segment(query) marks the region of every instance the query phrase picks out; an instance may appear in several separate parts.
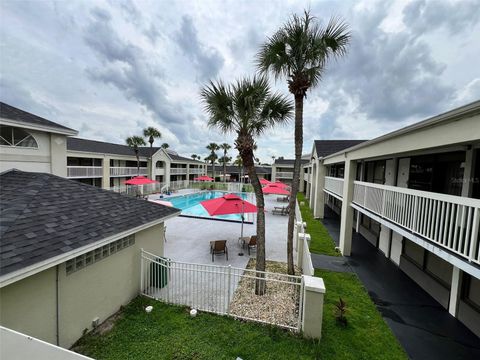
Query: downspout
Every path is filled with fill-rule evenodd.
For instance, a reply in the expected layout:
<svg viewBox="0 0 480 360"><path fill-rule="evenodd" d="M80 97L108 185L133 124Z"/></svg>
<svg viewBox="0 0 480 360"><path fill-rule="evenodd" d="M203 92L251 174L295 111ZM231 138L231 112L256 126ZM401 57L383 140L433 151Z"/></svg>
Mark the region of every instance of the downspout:
<svg viewBox="0 0 480 360"><path fill-rule="evenodd" d="M59 332L59 265L57 265L56 268L56 345L60 347L60 343L59 338L60 337Z"/></svg>

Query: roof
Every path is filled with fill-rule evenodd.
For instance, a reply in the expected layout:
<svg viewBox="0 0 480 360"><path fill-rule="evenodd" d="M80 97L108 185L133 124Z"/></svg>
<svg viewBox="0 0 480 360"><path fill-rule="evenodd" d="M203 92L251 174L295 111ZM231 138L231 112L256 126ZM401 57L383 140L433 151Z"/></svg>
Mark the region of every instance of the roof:
<svg viewBox="0 0 480 360"><path fill-rule="evenodd" d="M272 171L270 166L260 166L256 165L255 168L257 172L257 174L271 174ZM226 172L229 174L238 174L239 172L239 167L235 165L227 165L226 168ZM216 174L223 174L223 165L221 164L216 164L215 166L215 170ZM212 169L212 165L208 165L207 168L208 173L211 173ZM247 173L247 169L244 169L245 174Z"/></svg>
<svg viewBox="0 0 480 360"><path fill-rule="evenodd" d="M314 140L314 144L316 151L317 157L324 157L348 148L359 144L367 140Z"/></svg>
<svg viewBox="0 0 480 360"><path fill-rule="evenodd" d="M290 159L276 158L274 164L279 165L294 165L295 159ZM309 160L307 159L302 158L301 160L301 164L304 164L309 162Z"/></svg>
<svg viewBox="0 0 480 360"><path fill-rule="evenodd" d="M17 123L21 123L36 128L34 127L48 128L54 132L65 133L69 135L76 135L77 131L54 122L33 114L17 108L7 104L3 102L0 102L0 118L7 120L11 120Z"/></svg>
<svg viewBox="0 0 480 360"><path fill-rule="evenodd" d="M79 138L67 138L67 150L72 151L90 152L95 153L134 156L135 154L132 148L124 144L118 144L99 141ZM152 147L152 149L148 146L146 147L139 147L139 157L150 157L151 151L153 155L162 147ZM191 162L202 163L193 159L181 156L175 152L170 150L166 150L170 158L175 161L187 161Z"/></svg>
<svg viewBox="0 0 480 360"><path fill-rule="evenodd" d="M180 210L130 197L50 174L10 170L0 174L1 191L0 196L0 272L1 276L57 256L66 254L74 250L97 242L143 225L178 214Z"/></svg>

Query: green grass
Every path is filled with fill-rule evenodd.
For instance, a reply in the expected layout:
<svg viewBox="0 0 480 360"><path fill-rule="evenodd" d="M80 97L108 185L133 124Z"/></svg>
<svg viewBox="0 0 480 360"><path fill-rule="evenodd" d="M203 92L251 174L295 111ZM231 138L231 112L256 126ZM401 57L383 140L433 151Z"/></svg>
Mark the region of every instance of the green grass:
<svg viewBox="0 0 480 360"><path fill-rule="evenodd" d="M321 345L321 359L333 358L340 359L408 359L406 354L377 309L365 289L356 275L351 273L342 273L316 269L315 276L323 278L327 290L325 295L324 304L323 325ZM347 315L348 325L344 328L337 325L334 314L335 304L338 303L340 297L347 303Z"/></svg>
<svg viewBox="0 0 480 360"><path fill-rule="evenodd" d="M310 252L313 253L329 255L334 256L340 256L339 252L335 250L335 244L333 240L329 234L327 230L320 220L314 219L312 210L310 209L308 200L305 197L303 193L298 193L297 197L299 204L302 217L302 219L307 225L307 233L309 233L311 237L310 248ZM304 202L304 206L299 203Z"/></svg>

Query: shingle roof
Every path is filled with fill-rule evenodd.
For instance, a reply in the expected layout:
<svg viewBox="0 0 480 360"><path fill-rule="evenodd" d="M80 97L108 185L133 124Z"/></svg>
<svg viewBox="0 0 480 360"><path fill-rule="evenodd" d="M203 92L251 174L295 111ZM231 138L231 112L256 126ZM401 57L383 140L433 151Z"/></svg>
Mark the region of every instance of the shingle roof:
<svg viewBox="0 0 480 360"><path fill-rule="evenodd" d="M0 117L6 119L12 120L26 124L48 127L54 129L61 131L73 132L75 133L77 131L59 124L38 116L17 108L7 104L3 102L0 102Z"/></svg>
<svg viewBox="0 0 480 360"><path fill-rule="evenodd" d="M129 197L71 180L48 174L11 170L0 174L1 191L0 196L0 275L3 275L95 242L165 217L180 213L177 209Z"/></svg>
<svg viewBox="0 0 480 360"><path fill-rule="evenodd" d="M293 159L288 159L278 158L277 160L276 158L274 164L279 165L294 165L295 160ZM307 159L303 159L302 157L301 162L301 164L304 164L309 162L309 160Z"/></svg>
<svg viewBox="0 0 480 360"><path fill-rule="evenodd" d="M367 140L315 140L314 143L316 151L318 157L324 157L337 152L359 144Z"/></svg>

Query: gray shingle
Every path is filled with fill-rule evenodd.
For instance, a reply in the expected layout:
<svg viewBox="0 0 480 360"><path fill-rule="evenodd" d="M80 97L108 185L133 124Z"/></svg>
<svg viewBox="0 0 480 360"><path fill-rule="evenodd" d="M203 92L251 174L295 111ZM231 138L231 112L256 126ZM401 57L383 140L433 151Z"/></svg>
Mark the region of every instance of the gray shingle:
<svg viewBox="0 0 480 360"><path fill-rule="evenodd" d="M317 156L324 157L329 155L359 144L367 140L315 140L314 142L316 150Z"/></svg>
<svg viewBox="0 0 480 360"><path fill-rule="evenodd" d="M11 170L0 174L1 190L0 195L0 255L2 259L0 266L0 276L8 273L78 248L101 240L105 238L174 214L178 214L180 210L129 197L49 174L24 172L16 170ZM36 196L24 195L32 186L36 189Z"/></svg>

